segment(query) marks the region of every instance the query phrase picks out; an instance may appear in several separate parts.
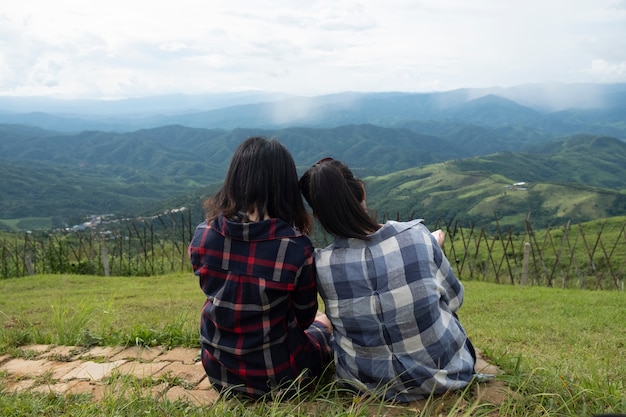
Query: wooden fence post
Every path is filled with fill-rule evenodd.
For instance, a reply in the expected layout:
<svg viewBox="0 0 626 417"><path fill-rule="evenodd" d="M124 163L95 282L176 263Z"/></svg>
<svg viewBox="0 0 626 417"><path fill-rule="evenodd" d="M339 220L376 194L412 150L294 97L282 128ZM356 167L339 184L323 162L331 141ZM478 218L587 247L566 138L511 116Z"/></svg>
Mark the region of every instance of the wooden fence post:
<svg viewBox="0 0 626 417"><path fill-rule="evenodd" d="M101 253L102 263L104 271L105 276L108 277L110 276L110 268L108 256L108 250L105 244L103 242L101 245Z"/></svg>
<svg viewBox="0 0 626 417"><path fill-rule="evenodd" d="M24 257L25 266L29 276L31 276L35 275L35 268L34 268L32 260L31 255L30 253L26 253Z"/></svg>
<svg viewBox="0 0 626 417"><path fill-rule="evenodd" d="M531 245L528 241L524 245L524 249L523 262L522 271L521 284L523 285L527 285L528 267Z"/></svg>

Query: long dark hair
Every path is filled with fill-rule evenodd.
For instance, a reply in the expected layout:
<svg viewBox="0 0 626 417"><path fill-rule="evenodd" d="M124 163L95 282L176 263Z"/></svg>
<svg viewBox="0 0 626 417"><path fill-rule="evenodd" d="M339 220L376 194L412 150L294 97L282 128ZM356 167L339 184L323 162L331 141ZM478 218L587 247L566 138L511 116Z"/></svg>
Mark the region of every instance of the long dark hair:
<svg viewBox="0 0 626 417"><path fill-rule="evenodd" d="M236 221L247 221L246 212L254 210L261 220L267 215L273 218L280 218L304 233L310 233L311 220L305 209L298 187L298 176L292 156L286 148L276 140L262 137L250 137L240 144L234 153L223 186L215 195L205 201L204 208L207 214L207 221L211 221L221 213L228 219Z"/></svg>
<svg viewBox="0 0 626 417"><path fill-rule="evenodd" d="M369 239L368 235L379 229L380 225L371 218L362 204L365 195L362 181L356 178L348 167L339 161L328 158L314 165L300 178L299 185L304 197L311 207L314 214L325 230L336 236L350 238Z"/></svg>

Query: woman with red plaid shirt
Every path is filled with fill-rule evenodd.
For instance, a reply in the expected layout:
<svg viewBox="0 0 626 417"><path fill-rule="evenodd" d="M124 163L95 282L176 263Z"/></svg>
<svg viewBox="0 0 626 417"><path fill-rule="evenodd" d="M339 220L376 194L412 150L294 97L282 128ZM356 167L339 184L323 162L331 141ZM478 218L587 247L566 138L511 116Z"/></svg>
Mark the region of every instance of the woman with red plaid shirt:
<svg viewBox="0 0 626 417"><path fill-rule="evenodd" d="M201 316L202 363L214 388L220 392L240 393L253 398L283 394L320 375L331 359L330 336L330 323L324 314L317 312L318 307L312 243L306 235L310 231L311 222L302 201L294 162L288 150L275 140L253 137L243 142L235 151L223 187L204 203L208 218L197 227L188 250L195 275L199 277L200 286L207 297Z"/></svg>

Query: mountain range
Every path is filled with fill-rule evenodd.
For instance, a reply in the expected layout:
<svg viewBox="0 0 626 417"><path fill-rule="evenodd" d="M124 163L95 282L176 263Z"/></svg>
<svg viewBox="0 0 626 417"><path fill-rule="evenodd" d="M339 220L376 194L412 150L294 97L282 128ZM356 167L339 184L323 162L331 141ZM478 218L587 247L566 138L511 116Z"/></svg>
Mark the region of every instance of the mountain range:
<svg viewBox="0 0 626 417"><path fill-rule="evenodd" d="M369 207L385 215L439 218L461 217L490 222L495 216L513 223L532 212L543 224L626 214L626 84L612 85L530 86L507 89L458 90L442 93L349 93L307 98L256 93L198 97L183 96L101 103L0 97L0 229L28 228L37 222L20 223L28 219L48 219L40 223L49 226L67 225L93 213L148 214L186 204L199 210L200 201L220 184L235 146L248 136L276 137L291 151L300 172L327 155L346 162L368 184ZM515 182L528 183L524 190L510 188Z"/></svg>
<svg viewBox="0 0 626 417"><path fill-rule="evenodd" d="M239 127L273 129L297 126L304 127L333 127L352 124L373 124L394 128L398 123L439 121L498 127L516 125L537 127L556 134L593 133L614 136L624 133L624 122L626 114L626 84L563 84L553 83L500 88L462 89L443 92L421 93L394 92L380 93L341 93L312 97L291 96L257 92L188 96L174 95L116 100L65 100L36 97L0 97L0 123L32 125L57 131L76 132L85 130L128 131L179 124L190 127L231 129ZM591 127L594 131L580 132Z"/></svg>

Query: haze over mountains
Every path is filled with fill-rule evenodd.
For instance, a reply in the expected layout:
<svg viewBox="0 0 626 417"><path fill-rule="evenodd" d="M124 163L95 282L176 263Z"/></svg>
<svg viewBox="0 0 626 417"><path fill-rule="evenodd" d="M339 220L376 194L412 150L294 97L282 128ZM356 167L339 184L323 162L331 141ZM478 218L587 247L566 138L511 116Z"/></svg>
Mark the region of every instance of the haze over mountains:
<svg viewBox="0 0 626 417"><path fill-rule="evenodd" d="M191 127L232 129L237 127L260 128L276 128L296 126L323 127L369 123L384 126L393 126L402 122L440 120L500 126L504 124L540 124L547 129L579 131L585 124L625 120L626 84L538 84L508 88L468 89L429 93L344 93L313 97L302 97L256 92L191 96L173 95L110 101L94 100L62 100L46 98L12 97L0 97L0 123L26 124L61 131L100 130L126 131L175 124Z"/></svg>
<svg viewBox="0 0 626 417"><path fill-rule="evenodd" d="M382 212L422 217L459 216L487 221L498 210L514 222L529 211L537 212L544 223L626 214L626 85L551 85L525 86L506 89L466 89L440 93L348 93L317 97L295 97L258 93L206 96L175 96L106 102L0 97L0 219L5 219L4 228L10 228L8 219L42 218L53 226L65 225L87 214L102 213L148 214L171 204L195 204L222 180L233 150L245 138L252 135L276 136L292 153L300 171L327 155L347 162L359 176L367 177L370 206ZM525 194L504 192L506 186L518 181L531 182L538 192L539 184L550 184L555 189L536 193L530 187ZM553 201L559 197L572 202L572 189L580 197L576 206ZM460 199L473 187L472 198Z"/></svg>

